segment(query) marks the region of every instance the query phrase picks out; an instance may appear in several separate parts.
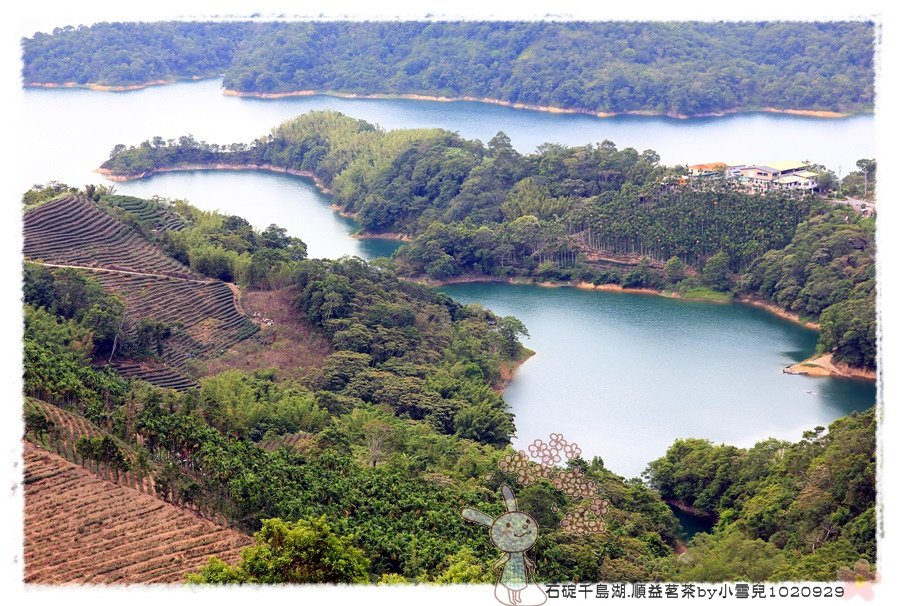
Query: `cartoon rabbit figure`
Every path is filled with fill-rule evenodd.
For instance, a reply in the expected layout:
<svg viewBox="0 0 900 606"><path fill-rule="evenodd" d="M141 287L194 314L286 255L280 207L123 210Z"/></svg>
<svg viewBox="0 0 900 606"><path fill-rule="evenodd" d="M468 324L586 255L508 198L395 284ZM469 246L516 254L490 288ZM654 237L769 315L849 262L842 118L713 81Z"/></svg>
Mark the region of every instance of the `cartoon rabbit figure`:
<svg viewBox="0 0 900 606"><path fill-rule="evenodd" d="M515 495L508 485L503 484L501 488L507 512L495 519L480 511L469 508L462 509L463 519L489 527L492 543L505 554L495 563L495 567L504 566L495 590L495 595L498 601L509 606L539 606L545 603L547 598L542 589L534 583L528 583L528 577L534 573L534 564L525 556L525 552L535 543L538 535L538 526L536 520L526 513L518 511ZM505 588L505 592L501 590L501 586Z"/></svg>

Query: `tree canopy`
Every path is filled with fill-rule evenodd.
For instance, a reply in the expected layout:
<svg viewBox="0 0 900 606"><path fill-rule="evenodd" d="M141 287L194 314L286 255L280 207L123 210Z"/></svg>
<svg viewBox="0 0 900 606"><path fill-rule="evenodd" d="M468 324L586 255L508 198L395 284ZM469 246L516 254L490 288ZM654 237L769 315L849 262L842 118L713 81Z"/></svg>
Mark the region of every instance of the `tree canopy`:
<svg viewBox="0 0 900 606"><path fill-rule="evenodd" d="M599 112L649 111L693 116L717 112L766 108L853 111L872 109L874 97L874 25L869 22L369 22L218 22L164 22L160 23L101 23L90 26L56 28L51 34L38 33L23 40L24 82L129 85L170 79L224 75L224 87L242 92L263 93L308 90L366 94L408 94L495 99L507 102Z"/></svg>
<svg viewBox="0 0 900 606"><path fill-rule="evenodd" d="M875 556L874 413L855 414L810 432L796 445L770 439L750 449L713 445L703 440L680 440L648 468L648 485L616 476L597 457L589 463L576 458L557 471L595 488L604 500L604 531L579 534L566 531L561 520L585 504L581 496L546 478L535 480L502 462L520 458L508 445L515 426L501 394L500 366L523 354L518 339L528 331L518 320L459 303L433 289L403 280L388 261L296 259L289 277L297 308L334 349L322 368L299 380L282 379L276 371L226 371L199 380L197 387L175 391L124 378L112 371L93 338L102 332L90 311L116 298L78 270L25 266L25 394L49 401L42 408L29 400L26 429L35 440L90 467L151 474L157 495L256 534L257 541L234 566L215 560L189 578L196 583L407 582L476 582L492 578L489 564L497 555L486 534L461 518L462 506L499 514L499 486L514 485L521 509L538 519L543 531L532 552L541 581L754 579L835 579L838 569ZM677 499L719 517L715 531L688 544L688 557L675 556L679 526L663 499ZM223 218L222 225L248 239L284 242L281 230L248 231L238 218ZM69 429L43 412L57 406L79 421ZM181 204L177 216L190 225L192 207ZM156 208L144 221L175 220ZM677 275L677 263L668 263L667 275Z"/></svg>
<svg viewBox="0 0 900 606"><path fill-rule="evenodd" d="M684 180L685 167L661 165L654 150L619 149L610 141L574 147L546 143L527 156L517 153L501 131L487 145L441 129L384 130L333 111L313 111L280 124L267 136L246 144L214 145L191 138L117 146L102 167L120 175L140 175L157 169L199 164L267 165L316 175L343 211L352 215L367 234L402 234L410 238L392 257L397 274L439 282L481 275L563 282L615 283L627 288L672 289L682 294L727 297L733 294L764 299L816 322L828 306L837 305L824 317L821 349L854 366L874 368L874 220L851 210L834 210L835 206L807 192L774 189L761 193L745 191L728 179ZM669 264L676 277L667 276L665 264L675 258L685 269ZM342 342L362 334L358 328L339 337ZM862 166L874 174L875 167L864 160Z"/></svg>
<svg viewBox="0 0 900 606"><path fill-rule="evenodd" d="M685 581L719 581L726 579L764 580L833 579L841 566L851 566L859 559L873 560L876 548L874 499L876 487L875 468L875 413L873 409L836 420L829 428L817 427L804 433L804 439L793 444L773 439L763 440L748 450L697 439L677 440L661 458L650 463L644 475L664 499L677 501L717 517L714 533L698 535L678 564L678 576Z"/></svg>
<svg viewBox="0 0 900 606"><path fill-rule="evenodd" d="M257 545L244 549L240 563L233 567L217 558L212 558L205 568L196 574L188 575L188 581L195 583L342 583L367 582L370 563L361 550L353 546L350 539L335 535L324 517L290 523L277 519L263 520L262 528L255 533Z"/></svg>

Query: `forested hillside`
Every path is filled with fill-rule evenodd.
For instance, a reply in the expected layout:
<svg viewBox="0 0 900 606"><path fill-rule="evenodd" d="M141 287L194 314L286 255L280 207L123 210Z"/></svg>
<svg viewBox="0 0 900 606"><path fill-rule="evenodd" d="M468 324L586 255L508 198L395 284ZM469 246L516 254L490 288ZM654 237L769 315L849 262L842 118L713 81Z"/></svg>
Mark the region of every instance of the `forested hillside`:
<svg viewBox="0 0 900 606"><path fill-rule="evenodd" d="M55 28L51 34L37 33L31 38L23 40L23 80L26 85L33 83L91 83L118 86L125 86L169 80L219 76L228 68L241 41L252 33L253 27L245 22L226 23L165 22L161 23L100 23L90 26Z"/></svg>
<svg viewBox="0 0 900 606"><path fill-rule="evenodd" d="M800 224L790 244L783 249L771 250L755 261L743 275L738 288L748 294L760 296L804 317L819 319L821 327L820 351L834 353L834 358L856 367L875 368L877 359L875 234L875 217L865 218L841 208L816 214Z"/></svg>
<svg viewBox="0 0 900 606"><path fill-rule="evenodd" d="M410 94L458 98L464 97L602 113L645 112L692 116L718 112L767 108L848 111L871 110L874 98L874 26L869 22L771 23L451 22L167 23L102 23L89 27L65 28L23 39L24 60L23 79L26 84L75 82L79 84L126 85L224 73L224 87L241 92L266 94L293 91L329 91L358 94Z"/></svg>
<svg viewBox="0 0 900 606"><path fill-rule="evenodd" d="M299 259L290 274L298 308L335 348L323 366L299 380L281 378L276 371L227 371L200 379L197 387L175 392L123 377L109 368L101 312L115 305L115 297L75 271L61 283L55 270L31 266L26 274L25 391L51 403L30 402L25 415L29 439L66 455L102 476L153 485L157 496L257 535L262 555L248 557L258 564L289 532L316 537L332 548L303 553L303 571L275 572L261 580L246 562L237 573L214 561L194 581L401 581L472 582L489 580L493 549L486 535L458 515L463 504L497 512L499 484L516 480L516 471L502 472L497 462L507 454L513 419L497 389L502 386L501 364L511 365L526 354L518 341L522 324L475 306L463 306L430 289L399 280L388 265L349 259L329 261ZM605 534L572 535L557 526L563 514L578 503L546 482L522 490L519 498L547 524L546 542L537 547L546 579L593 578L602 573L619 579L661 578L662 560L675 546L677 525L670 511L654 492L638 483L630 483L603 468L602 463L578 461L609 503ZM160 207L104 195L96 203L131 207L151 222L190 225L198 211L185 204ZM40 189L27 195L30 204L39 204ZM335 568L333 556L343 558L349 565ZM62 188L61 194L87 195ZM196 245L214 247L207 238ZM256 288L269 288L269 279Z"/></svg>
<svg viewBox="0 0 900 606"><path fill-rule="evenodd" d="M746 450L696 439L678 440L663 457L649 464L645 476L666 500L673 500L718 517L714 534L696 539L677 565L677 577L687 581L718 581L735 578L784 580L798 578L826 580L835 578L837 569L861 557L874 563L876 548L876 460L875 456L876 420L874 409L839 419L828 428L821 427L805 432L803 441L793 444L769 438Z"/></svg>
<svg viewBox="0 0 900 606"><path fill-rule="evenodd" d="M25 444L25 581L35 583L496 583L498 550L491 535L461 512L472 507L492 518L505 510L500 488L507 485L541 530L529 554L538 583L836 580L861 561L877 563L876 409L850 414L824 427L810 427L797 443L771 438L745 448L684 436L648 465L641 478L625 478L556 433L516 453L511 444L546 436L521 436L503 392L517 368L535 354L522 344L530 328L517 318L455 300L436 286L471 280L629 289L681 298L752 301L786 317L819 324L821 356L872 373L877 364L874 159L861 159L843 179L813 163L820 190L749 192L723 175L696 178L686 167L661 165L659 154L605 141L574 147L548 143L522 155L502 131L484 143L436 128L390 130L332 111L316 111L288 120L252 142L152 138L116 144L99 171L113 180L138 179L162 171L222 168L268 170L309 179L366 235L402 241L392 258L309 259L305 243L278 225L254 226L244 217L200 210L187 201L119 195L109 185L37 185L23 195L23 367ZM875 25L870 22L664 23L548 22L223 22L110 23L63 28L22 40L24 86L132 87L219 76L228 94L268 97L283 94L398 95L460 99L605 115L624 113L692 117L742 111L866 112L873 110ZM675 513L679 509L711 520L712 528L688 538ZM838 205L830 187L867 199L867 207ZM539 403L552 418L560 392ZM640 317L621 326L627 338ZM695 303L671 302L689 314ZM667 373L680 361L666 354Z"/></svg>
<svg viewBox="0 0 900 606"><path fill-rule="evenodd" d="M612 142L573 147L545 143L533 154L520 155L501 131L485 145L439 129L385 131L335 112L311 112L277 126L270 135L248 144L211 144L188 137L166 141L158 137L135 146L117 145L101 168L119 178L141 177L157 170L201 165L266 166L315 176L342 210L354 216L364 232L402 234L411 238L394 256L394 266L401 275L439 282L479 276L593 283L668 290L689 296L720 297L734 293L766 300L825 326L820 348L853 365L874 369L875 327L873 284L874 258L873 219L863 219L854 211L836 211L832 205L813 196L778 189L761 194L740 190L727 180L684 180L685 167L665 167L653 150L618 149Z"/></svg>
<svg viewBox="0 0 900 606"><path fill-rule="evenodd" d="M238 560L226 545L211 546L206 555L228 552L228 561L214 559L188 579L196 583L271 582L490 582L494 550L485 533L459 516L461 505L498 513L498 488L504 481L516 487L521 508L537 518L543 531L533 550L541 580L620 580L834 579L838 568L874 556L874 417L872 411L836 421L828 433L816 427L798 445L769 440L747 450L695 440L679 441L646 472L651 486L617 477L597 458L588 463L571 452L569 467L550 472L530 466L508 448L515 422L497 390L503 385L503 370L528 355L517 339L527 331L514 317L501 318L477 306L464 306L428 288L400 279L390 261L304 260L305 246L274 226L260 233L234 217L203 213L186 204L124 198L93 188L86 192L55 186L29 191L27 206L40 209L74 196L148 232L146 246L189 261L232 249L234 269L261 250L292 251L280 264L260 266L259 281L246 281L246 270L235 271L251 289L290 288L297 309L333 348L322 365L291 379L274 370L224 370L180 391L152 386L117 373L107 364L122 301L79 270L30 265L26 268L25 386L32 399L26 408L27 439L88 468L83 485L99 487L90 472L256 535L256 545ZM663 499L672 499L719 517L715 532L691 540L686 555L675 557L679 526ZM114 578L171 581L169 560L160 555L159 569L126 559ZM588 497L599 522L580 530L562 523L587 512ZM831 250L841 266L859 262L832 237ZM53 581L75 580L82 569L56 568ZM808 246L803 226L791 246ZM842 227L852 235L867 225ZM158 346L149 333L144 347ZM218 532L200 524L199 534ZM201 547L189 551L195 563Z"/></svg>

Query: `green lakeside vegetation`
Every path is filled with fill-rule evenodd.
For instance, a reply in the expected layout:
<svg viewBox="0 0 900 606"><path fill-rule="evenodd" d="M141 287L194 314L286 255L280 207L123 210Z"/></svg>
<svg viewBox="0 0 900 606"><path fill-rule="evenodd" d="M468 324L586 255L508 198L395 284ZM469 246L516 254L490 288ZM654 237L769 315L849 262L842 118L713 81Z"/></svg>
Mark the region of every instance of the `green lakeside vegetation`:
<svg viewBox="0 0 900 606"><path fill-rule="evenodd" d="M254 288L269 289L284 287L291 283L291 275L301 261L307 257L306 245L300 239L286 235L286 229L274 224L257 233L244 218L196 209L180 199L169 203L136 198L128 196L113 195L101 197L98 201L109 209L110 213L158 244L164 252L202 275ZM166 227L165 221L178 221L170 227Z"/></svg>
<svg viewBox="0 0 900 606"><path fill-rule="evenodd" d="M853 366L874 370L876 354L874 235L875 220L821 197L775 189L762 194L746 192L724 179L684 180L684 166L665 167L653 150L618 149L612 142L573 147L545 143L533 154L519 154L501 132L485 145L441 129L384 130L336 112L318 111L287 121L253 143L209 144L186 136L166 141L159 136L132 147L117 145L102 168L119 177L137 177L166 169L219 164L276 167L315 175L342 211L352 214L366 234L402 234L412 239L395 253L392 264L399 275L439 283L483 277L603 285L671 291L682 296L721 300L734 296L762 300L821 325L820 351ZM861 160L857 170L840 181L826 167L818 167L822 189L857 191L862 176L864 192L871 195L876 177L875 161Z"/></svg>
<svg viewBox="0 0 900 606"><path fill-rule="evenodd" d="M224 74L223 86L240 92L267 94L308 90L357 94L410 94L456 98L464 97L604 113L641 112L690 116L768 108L848 112L871 111L874 99L874 24L863 22L706 23L542 22L312 22L276 23L227 22L99 23L91 26L66 27L22 39L25 83L127 86Z"/></svg>
<svg viewBox="0 0 900 606"><path fill-rule="evenodd" d="M832 580L842 558L861 557L874 562L876 550L876 519L875 412L873 408L835 421L828 428L818 427L804 433L803 440L795 444L773 439L762 441L748 449L713 444L706 440L692 439L677 440L664 457L650 463L644 476L663 497L718 519L713 532L693 540L691 549L676 563L678 578L691 581L723 581L735 578L736 569L745 578Z"/></svg>
<svg viewBox="0 0 900 606"><path fill-rule="evenodd" d="M520 508L535 517L543 531L532 552L540 580L829 580L861 558L875 558L874 412L856 413L835 422L827 433L816 427L797 445L769 439L747 450L695 440L680 440L645 472L649 486L637 479L625 480L604 467L602 458L570 460L610 503L604 533L572 534L559 528L562 516L580 503L545 479L520 487L516 473L499 471L498 460L512 452L507 442L515 427L501 395L501 364L522 358L524 326L513 317L500 318L476 305L462 306L443 294L399 278L389 261L372 262L347 258L336 260L291 260L290 286L297 293L295 305L334 347L320 371L298 381L280 379L276 371L228 371L200 379L199 387L178 392L119 377L108 365L107 348L122 309L117 297L77 270L25 265L25 395L40 398L87 419L102 435L79 438L75 449L96 468L153 470L156 487L171 501L224 517L234 527L256 534L257 542L235 567L215 559L187 580L194 583L363 582L491 582L495 551L483 531L461 519L462 506L500 514L499 486L505 482L516 488ZM182 202L141 201L89 186L82 194L162 247L169 231L199 230L203 238L186 238L188 260L192 249L265 242L264 232L221 230L223 225L242 226L233 218L199 211ZM678 523L663 499L676 499L719 518L713 533L697 535L678 556ZM39 407L26 406L26 433L39 444L51 443L63 434ZM29 208L71 190L56 184L26 193ZM300 251L303 243L292 240L284 248ZM250 288L269 288L274 280L262 280ZM284 280L283 266L268 270Z"/></svg>

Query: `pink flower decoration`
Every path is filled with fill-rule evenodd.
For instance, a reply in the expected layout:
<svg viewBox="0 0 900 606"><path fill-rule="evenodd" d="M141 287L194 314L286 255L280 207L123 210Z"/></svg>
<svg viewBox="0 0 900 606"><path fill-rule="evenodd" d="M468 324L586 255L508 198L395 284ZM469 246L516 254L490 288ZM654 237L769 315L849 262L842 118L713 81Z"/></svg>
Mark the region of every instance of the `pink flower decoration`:
<svg viewBox="0 0 900 606"><path fill-rule="evenodd" d="M880 579L879 575L875 572L871 570L869 562L863 559L859 559L856 563L853 570L846 568L841 568L838 572L838 578L844 582L844 599L850 599L856 595L868 601L874 599L874 592L873 583L877 583Z"/></svg>
<svg viewBox="0 0 900 606"><path fill-rule="evenodd" d="M581 456L582 452L580 448L577 443L573 443L565 446L564 450L566 455L568 459L572 459L577 458Z"/></svg>

